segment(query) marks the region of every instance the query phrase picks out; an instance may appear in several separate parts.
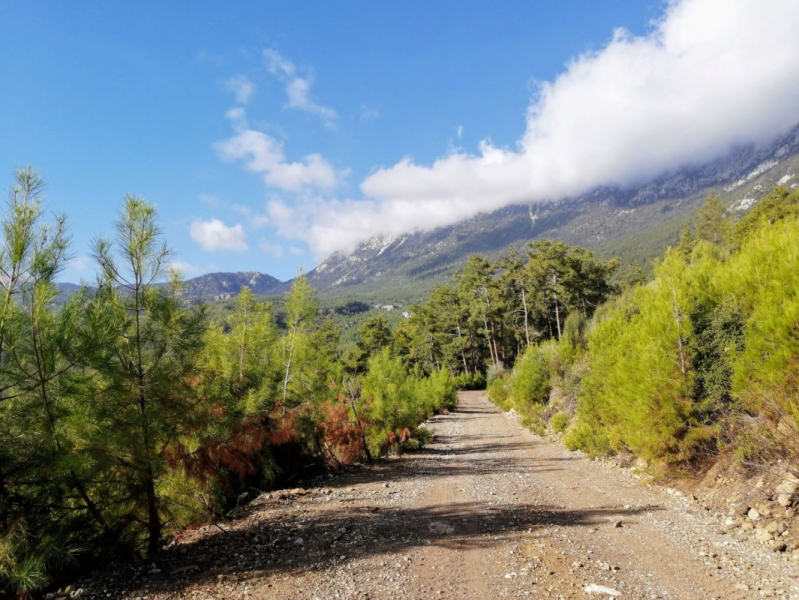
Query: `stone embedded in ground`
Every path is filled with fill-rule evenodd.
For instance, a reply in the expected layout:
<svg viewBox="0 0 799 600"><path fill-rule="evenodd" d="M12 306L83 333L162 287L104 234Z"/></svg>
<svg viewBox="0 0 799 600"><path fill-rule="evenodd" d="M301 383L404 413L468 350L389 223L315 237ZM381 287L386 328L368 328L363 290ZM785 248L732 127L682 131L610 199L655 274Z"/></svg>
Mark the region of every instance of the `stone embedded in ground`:
<svg viewBox="0 0 799 600"><path fill-rule="evenodd" d="M755 535L755 539L760 542L771 541L773 537L771 533L764 529L759 529Z"/></svg>
<svg viewBox="0 0 799 600"><path fill-rule="evenodd" d="M589 594L592 593L605 594L611 596L620 596L621 592L609 587L596 584L589 584L584 587L584 591Z"/></svg>
<svg viewBox="0 0 799 600"><path fill-rule="evenodd" d="M771 521L773 522L768 523L765 528L769 533L777 533L779 529L779 524L775 521Z"/></svg>

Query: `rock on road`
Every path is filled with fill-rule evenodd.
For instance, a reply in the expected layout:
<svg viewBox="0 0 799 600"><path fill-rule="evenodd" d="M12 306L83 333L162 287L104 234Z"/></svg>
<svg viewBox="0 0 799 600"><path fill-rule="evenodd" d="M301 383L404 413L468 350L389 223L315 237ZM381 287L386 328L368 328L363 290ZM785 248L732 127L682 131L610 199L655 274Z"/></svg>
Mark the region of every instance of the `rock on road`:
<svg viewBox="0 0 799 600"><path fill-rule="evenodd" d="M312 488L266 494L248 506L234 523L186 534L159 560L122 573L98 575L84 584L98 597L151 598L366 599L608 598L608 588L622 598L696 600L773 597L799 598L798 563L723 531L723 518L653 486L645 487L627 471L608 469L554 442L533 435L489 402L482 392L462 392L457 410L429 421L436 434L434 442L424 450L349 472Z"/></svg>

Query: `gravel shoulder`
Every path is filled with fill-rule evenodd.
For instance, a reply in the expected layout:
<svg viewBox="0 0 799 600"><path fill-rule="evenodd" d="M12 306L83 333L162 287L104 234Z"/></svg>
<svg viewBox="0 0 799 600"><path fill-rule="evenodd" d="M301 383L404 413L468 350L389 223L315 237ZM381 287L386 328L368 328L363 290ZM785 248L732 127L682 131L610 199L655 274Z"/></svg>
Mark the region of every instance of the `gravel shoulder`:
<svg viewBox="0 0 799 600"><path fill-rule="evenodd" d="M585 592L591 584L616 590L621 598L696 600L775 597L799 598L799 562L722 525L726 517L678 493L642 484L628 470L610 469L565 449L560 443L536 437L489 402L481 392L463 392L456 412L435 417L426 425L435 429L435 441L426 450L353 470L304 488L265 494L240 510L237 520L184 533L157 560L116 566L74 585L95 598L168 599L237 598L270 599L485 598L608 598L608 593Z"/></svg>

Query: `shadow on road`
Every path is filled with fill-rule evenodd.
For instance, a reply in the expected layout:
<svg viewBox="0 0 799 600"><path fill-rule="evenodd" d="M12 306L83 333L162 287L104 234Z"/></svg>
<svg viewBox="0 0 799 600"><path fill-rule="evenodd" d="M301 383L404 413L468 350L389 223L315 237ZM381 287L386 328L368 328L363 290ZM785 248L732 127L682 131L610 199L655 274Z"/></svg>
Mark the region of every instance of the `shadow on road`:
<svg viewBox="0 0 799 600"><path fill-rule="evenodd" d="M620 518L634 525L633 517L661 509L657 507L624 510L617 507L597 507L590 510L566 510L558 507L537 505L489 506L484 503L468 502L422 509L342 506L338 509L318 514L305 510L295 510L279 521L253 518L247 527L203 536L195 542L182 544L166 552L156 563L161 573L142 577L135 574L133 565L129 576L129 590L176 591L188 585L214 584L221 580L244 582L280 574L298 575L309 570L327 569L350 560L379 555L394 556L421 546L433 546L461 550L500 544L503 536L514 533L533 533L545 527L612 527L611 520Z"/></svg>
<svg viewBox="0 0 799 600"><path fill-rule="evenodd" d="M126 582L129 593L143 592L178 591L190 585L216 584L220 581L261 579L279 574L295 576L310 570L330 568L354 559L383 555L396 555L425 545L461 550L503 543L501 538L517 533L533 534L546 527L612 527L612 518L633 524L637 515L662 510L657 506L624 510L616 506L594 507L588 510L568 510L558 506L465 502L423 507L391 506L392 486L410 479L420 480L507 472L510 459L516 472L533 478L537 473L564 469L558 465L578 458L536 459L534 442L521 435L438 435L434 446L400 460L384 460L369 466L353 468L340 477L316 483L317 490L299 499L278 497L243 508L236 522L212 526L208 532L187 532L184 541L167 550L156 562L157 574L150 564L126 565L116 570L115 576ZM454 414L436 418L458 420L496 417L497 410L492 405L484 409L472 408L458 409ZM370 491L353 493L345 488L368 483ZM330 489L320 492L320 483Z"/></svg>

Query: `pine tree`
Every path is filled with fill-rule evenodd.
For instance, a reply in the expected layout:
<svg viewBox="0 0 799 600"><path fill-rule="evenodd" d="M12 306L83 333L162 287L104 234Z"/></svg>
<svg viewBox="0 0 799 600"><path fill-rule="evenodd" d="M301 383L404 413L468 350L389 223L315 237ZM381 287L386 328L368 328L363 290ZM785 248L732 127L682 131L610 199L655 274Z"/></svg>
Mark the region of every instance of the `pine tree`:
<svg viewBox="0 0 799 600"><path fill-rule="evenodd" d="M170 512L169 498L159 492L159 485L169 470L168 451L171 445L199 428L203 412L193 384L196 380L205 330L204 308L187 309L180 298L180 281L173 276L165 286L159 286L166 275L172 252L162 239L155 208L138 197L127 196L116 224L116 242L100 237L95 241L95 256L101 270L97 290L87 304L83 317L84 336L93 343L83 345L89 355L74 358L83 364L92 379L84 391L87 403L84 407L92 424L88 441L99 461L109 472L104 476L119 483L114 495L121 506L128 506L127 513L118 515L119 522L144 523L148 554L156 554L163 536L164 516Z"/></svg>
<svg viewBox="0 0 799 600"><path fill-rule="evenodd" d="M732 219L726 213L726 209L719 195L714 192L710 192L703 206L698 209L695 221L696 235L696 239L700 241L705 241L722 246L726 246L731 242L732 226Z"/></svg>
<svg viewBox="0 0 799 600"><path fill-rule="evenodd" d="M282 361L284 365L284 373L282 389L282 401L284 409L289 406L295 406L301 402L302 396L300 392L301 383L296 374L301 371L304 362L311 350L310 342L317 311L317 303L316 292L310 285L304 275L296 278L286 299L286 320L287 332L282 339Z"/></svg>
<svg viewBox="0 0 799 600"><path fill-rule="evenodd" d="M691 255L696 244L696 240L690 225L684 225L680 231L680 235L679 242L677 246L677 250L685 259L690 259Z"/></svg>
<svg viewBox="0 0 799 600"><path fill-rule="evenodd" d="M94 505L69 458L69 441L63 432L67 410L61 389L62 380L71 366L64 359L62 346L70 343L72 316L70 309L55 312L54 299L57 294L54 279L68 260L68 239L63 215L48 222L43 209L41 193L44 183L30 167L16 173L16 184L10 189L8 210L2 222L2 247L0 251L0 589L9 588L25 596L47 582L47 571L55 558L64 556L92 537L72 529L74 522L81 522L87 531L91 529L88 513Z"/></svg>

